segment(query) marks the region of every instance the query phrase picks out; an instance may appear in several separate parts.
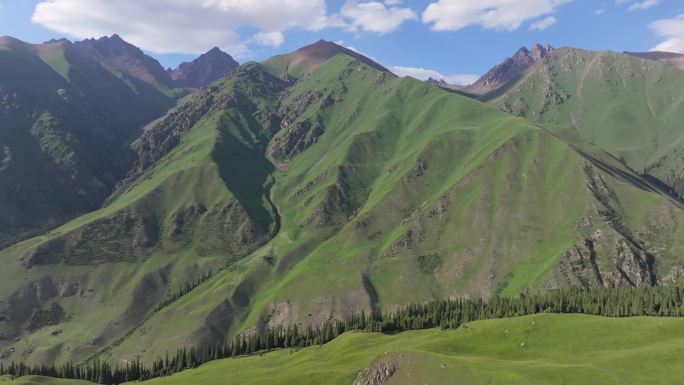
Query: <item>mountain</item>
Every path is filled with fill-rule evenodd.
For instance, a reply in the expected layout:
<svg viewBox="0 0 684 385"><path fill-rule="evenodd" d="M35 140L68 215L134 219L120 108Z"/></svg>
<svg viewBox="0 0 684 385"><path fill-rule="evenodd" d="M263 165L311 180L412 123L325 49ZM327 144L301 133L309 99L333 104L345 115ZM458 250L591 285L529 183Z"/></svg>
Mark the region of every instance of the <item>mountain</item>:
<svg viewBox="0 0 684 385"><path fill-rule="evenodd" d="M625 51L624 54L637 57L644 59L652 60L671 65L672 66L684 70L684 54L673 53L669 52L656 51L646 52L629 52Z"/></svg>
<svg viewBox="0 0 684 385"><path fill-rule="evenodd" d="M202 87L226 75L240 65L229 55L216 47L214 48L203 54L191 62L186 62L182 63L174 70L168 70L170 77L178 84L184 87L197 88Z"/></svg>
<svg viewBox="0 0 684 385"><path fill-rule="evenodd" d="M684 267L681 256L684 240L679 230L684 216L680 205L655 182L636 173L611 154L580 136L560 135L560 129L512 116L494 106L409 78L399 78L371 60L334 43L322 41L261 63L244 63L231 74L183 98L175 109L148 124L130 145L132 161L105 206L45 233L0 251L0 351L5 359L32 362L82 361L95 358L111 362L149 361L161 353L183 347L202 347L237 335L279 326L313 326L361 312L370 313L437 298L515 296L525 292L571 286L639 286L680 282Z"/></svg>
<svg viewBox="0 0 684 385"><path fill-rule="evenodd" d="M564 128L558 133L570 140L574 137L593 144L605 150L635 171L666 185L674 196L681 197L684 192L684 132L680 129L684 116L684 96L681 91L684 86L684 72L666 64L613 52L595 52L569 48L555 50L531 67L522 75L505 86L505 92L490 101L505 111L551 127L559 126Z"/></svg>
<svg viewBox="0 0 684 385"><path fill-rule="evenodd" d="M282 75L286 74L296 77L307 74L315 70L328 60L337 55L342 54L357 60L369 67L380 71L389 73L390 71L374 61L354 51L329 41L320 40L312 44L301 48L289 54L276 56L268 60L265 64L271 71Z"/></svg>
<svg viewBox="0 0 684 385"><path fill-rule="evenodd" d="M124 41L119 35L115 34L109 37L103 37L96 39L88 39L75 43L76 46L98 61L107 68L131 78L137 79L163 91L174 88L173 81L156 59L147 55L141 50L135 46Z"/></svg>
<svg viewBox="0 0 684 385"><path fill-rule="evenodd" d="M115 51L104 48L110 44L128 46L115 37L76 43L65 40L55 40L41 44L29 44L10 37L1 37L0 42L0 230L0 248L60 224L82 213L96 209L111 192L118 179L126 173L125 156L121 148L147 122L162 115L173 105L180 91L163 88L160 84L147 82L140 72L132 71L126 58L116 59ZM145 63L157 63L148 57Z"/></svg>
<svg viewBox="0 0 684 385"><path fill-rule="evenodd" d="M520 76L535 63L543 59L555 49L549 45L544 45L536 44L529 50L525 47L520 48L511 58L507 58L504 62L495 66L473 84L464 88L465 91L472 94L482 96L495 92Z"/></svg>

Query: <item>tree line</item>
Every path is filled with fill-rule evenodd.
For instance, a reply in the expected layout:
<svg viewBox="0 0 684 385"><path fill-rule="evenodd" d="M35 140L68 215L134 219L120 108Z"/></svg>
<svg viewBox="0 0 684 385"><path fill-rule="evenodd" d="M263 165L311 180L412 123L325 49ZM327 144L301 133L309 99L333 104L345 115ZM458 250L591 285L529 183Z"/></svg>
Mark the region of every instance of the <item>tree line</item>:
<svg viewBox="0 0 684 385"><path fill-rule="evenodd" d="M522 294L516 297L493 297L489 299L458 299L436 300L418 304L412 304L393 311L354 314L343 320L330 320L320 325L303 327L295 325L270 329L255 333L240 335L232 339L201 348L180 348L174 354L156 358L150 365L143 365L139 360L114 367L105 362L96 360L84 365L69 363L57 366L34 366L12 363L5 367L0 362L0 375L20 376L35 375L84 380L107 385L133 381L142 381L153 378L170 375L212 360L261 353L277 349L299 349L315 345L321 345L348 331L360 331L389 333L439 327L445 329L452 329L471 321L546 313L577 313L613 317L652 316L684 317L684 288L667 286L631 288L569 288L531 294Z"/></svg>

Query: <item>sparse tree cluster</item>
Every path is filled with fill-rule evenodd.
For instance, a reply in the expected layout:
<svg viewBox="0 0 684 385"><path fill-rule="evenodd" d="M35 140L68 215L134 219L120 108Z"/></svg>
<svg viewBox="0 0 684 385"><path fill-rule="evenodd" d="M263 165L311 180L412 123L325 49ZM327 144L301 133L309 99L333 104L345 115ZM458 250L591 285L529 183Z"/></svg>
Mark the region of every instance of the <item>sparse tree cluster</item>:
<svg viewBox="0 0 684 385"><path fill-rule="evenodd" d="M158 311L174 302L188 293L198 286L212 277L214 273L213 270L209 270L196 278L192 281L188 281L169 297L157 305L154 311Z"/></svg>
<svg viewBox="0 0 684 385"><path fill-rule="evenodd" d="M13 376L38 375L74 379L83 379L102 384L118 384L128 381L141 380L170 375L212 360L258 353L278 349L296 349L323 344L348 331L361 331L390 333L436 327L457 328L464 323L472 321L545 313L579 313L612 317L655 316L684 317L684 288L664 286L630 288L571 288L533 294L523 294L517 297L494 297L488 300L478 299L451 299L410 305L388 313L376 312L355 314L343 321L333 320L316 327L300 327L296 325L265 330L264 332L238 336L230 341L225 341L197 350L193 348L181 348L172 356L159 357L148 367L137 361L114 367L104 362L94 361L85 365L76 365L69 363L59 366L28 366L21 363L4 366L0 362L0 374Z"/></svg>

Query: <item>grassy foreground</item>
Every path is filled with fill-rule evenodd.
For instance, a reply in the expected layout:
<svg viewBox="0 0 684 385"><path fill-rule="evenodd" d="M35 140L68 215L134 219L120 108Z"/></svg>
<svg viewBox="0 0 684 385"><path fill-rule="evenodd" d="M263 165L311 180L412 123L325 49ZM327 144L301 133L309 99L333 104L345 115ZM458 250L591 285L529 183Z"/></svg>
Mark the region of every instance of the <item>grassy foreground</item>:
<svg viewBox="0 0 684 385"><path fill-rule="evenodd" d="M643 318L615 319L578 315L563 315L543 314L527 317L473 322L453 331L432 330L407 332L392 336L378 334L348 333L320 348L310 348L294 354L285 350L261 356L217 361L172 377L153 380L149 384L262 384L352 384L357 372L377 361L393 362L397 369L387 384L673 384L684 376L684 368L678 358L684 349L684 319Z"/></svg>
<svg viewBox="0 0 684 385"><path fill-rule="evenodd" d="M150 385L163 384L241 384L353 384L358 371L377 363L388 363L397 369L385 384L603 384L676 384L684 375L680 357L684 350L684 319L643 317L629 318L609 318L581 315L538 314L533 316L472 322L456 330L444 331L436 329L406 332L395 335L350 332L321 347L312 347L293 353L283 350L257 356L214 361L195 369L145 382ZM76 384L80 382L53 381L27 377L7 384L43 383L48 384Z"/></svg>

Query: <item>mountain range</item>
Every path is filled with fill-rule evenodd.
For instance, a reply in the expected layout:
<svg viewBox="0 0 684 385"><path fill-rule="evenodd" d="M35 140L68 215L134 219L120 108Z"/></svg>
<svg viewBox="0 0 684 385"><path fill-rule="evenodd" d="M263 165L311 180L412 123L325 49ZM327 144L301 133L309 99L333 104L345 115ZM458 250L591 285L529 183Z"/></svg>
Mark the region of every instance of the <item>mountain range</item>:
<svg viewBox="0 0 684 385"><path fill-rule="evenodd" d="M0 40L0 242L0 359L33 363L150 361L180 347L196 347L281 327L313 327L361 312L373 313L434 299L511 297L569 287L624 287L680 284L684 273L682 211L684 151L684 75L674 55L598 52L541 45L521 49L470 86L456 89L397 75L357 52L323 40L285 55L240 65L216 48L171 71L116 35L73 43L63 40L34 45L6 37Z"/></svg>

